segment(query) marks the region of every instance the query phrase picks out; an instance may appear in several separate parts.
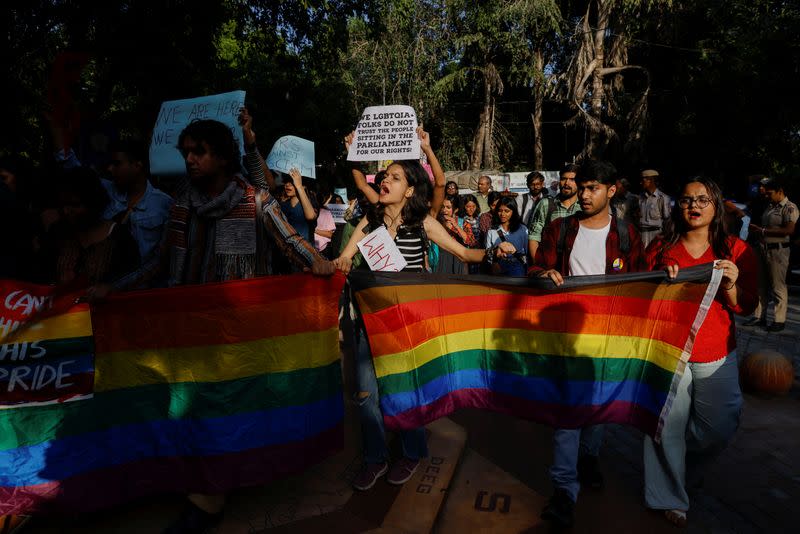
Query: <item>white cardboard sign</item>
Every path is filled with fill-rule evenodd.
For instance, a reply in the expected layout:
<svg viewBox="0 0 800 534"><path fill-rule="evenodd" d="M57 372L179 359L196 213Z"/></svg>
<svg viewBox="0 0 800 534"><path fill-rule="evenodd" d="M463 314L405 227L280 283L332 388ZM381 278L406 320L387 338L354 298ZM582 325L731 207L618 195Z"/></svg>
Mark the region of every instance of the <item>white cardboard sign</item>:
<svg viewBox="0 0 800 534"><path fill-rule="evenodd" d="M366 236L356 244L372 271L399 272L408 264L399 249L392 239L385 226L381 226Z"/></svg>
<svg viewBox="0 0 800 534"><path fill-rule="evenodd" d="M417 119L414 109L409 106L394 105L392 106L383 106L367 107L362 114L356 129L355 136L348 152L348 161L412 160L420 160L420 143L416 133Z"/></svg>
<svg viewBox="0 0 800 534"><path fill-rule="evenodd" d="M348 207L348 204L326 204L325 206L330 212L336 224L343 224L346 222L344 218L345 213Z"/></svg>

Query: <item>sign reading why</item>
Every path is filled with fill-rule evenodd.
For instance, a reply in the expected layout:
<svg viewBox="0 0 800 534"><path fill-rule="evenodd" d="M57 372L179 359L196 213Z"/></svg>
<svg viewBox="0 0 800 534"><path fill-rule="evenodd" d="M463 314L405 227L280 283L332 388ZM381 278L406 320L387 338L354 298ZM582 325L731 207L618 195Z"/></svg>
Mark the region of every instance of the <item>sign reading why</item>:
<svg viewBox="0 0 800 534"><path fill-rule="evenodd" d="M189 99L162 102L153 132L150 148L150 172L155 175L166 175L185 174L186 170L184 160L177 147L178 139L181 132L191 121L208 119L219 121L230 127L242 153L244 149L240 127L238 123L239 109L244 106L245 91L234 91L227 93Z"/></svg>
<svg viewBox="0 0 800 534"><path fill-rule="evenodd" d="M308 140L293 136L283 136L276 141L267 159L267 165L269 169L276 170L288 174L294 168L298 169L301 175L309 178L316 179L315 168L315 146L313 142Z"/></svg>
<svg viewBox="0 0 800 534"><path fill-rule="evenodd" d="M90 314L87 304L74 305L75 295L54 295L53 288L19 283L8 280L0 280L0 408L56 403L92 397L94 381L94 355Z"/></svg>
<svg viewBox="0 0 800 534"><path fill-rule="evenodd" d="M399 249L392 239L385 226L381 226L366 236L356 244L372 271L399 272L408 264Z"/></svg>
<svg viewBox="0 0 800 534"><path fill-rule="evenodd" d="M418 160L420 156L420 143L416 133L417 121L414 109L409 106L379 106L365 108L357 126L354 139L349 150L347 160L352 161L411 160Z"/></svg>

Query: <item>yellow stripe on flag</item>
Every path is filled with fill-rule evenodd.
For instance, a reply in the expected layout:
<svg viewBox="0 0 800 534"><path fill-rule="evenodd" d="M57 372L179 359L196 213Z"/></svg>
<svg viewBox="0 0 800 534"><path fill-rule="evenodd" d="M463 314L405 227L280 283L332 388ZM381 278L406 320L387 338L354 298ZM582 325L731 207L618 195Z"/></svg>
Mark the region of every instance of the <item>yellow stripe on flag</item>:
<svg viewBox="0 0 800 534"><path fill-rule="evenodd" d="M338 327L322 331L275 337L249 342L184 348L154 349L98 354L96 358L95 381L95 391L99 392L162 383L199 382L220 382L271 373L276 373L325 366L339 359Z"/></svg>
<svg viewBox="0 0 800 534"><path fill-rule="evenodd" d="M375 358L374 363L377 378L400 373L406 373L424 365L442 355L462 351L479 349L548 355L561 355L565 357L599 358L633 358L648 361L670 372L674 372L683 350L666 343L646 338L622 336L609 336L597 334L573 334L542 332L533 332L517 329L478 329L470 331L439 336L424 342L413 349Z"/></svg>

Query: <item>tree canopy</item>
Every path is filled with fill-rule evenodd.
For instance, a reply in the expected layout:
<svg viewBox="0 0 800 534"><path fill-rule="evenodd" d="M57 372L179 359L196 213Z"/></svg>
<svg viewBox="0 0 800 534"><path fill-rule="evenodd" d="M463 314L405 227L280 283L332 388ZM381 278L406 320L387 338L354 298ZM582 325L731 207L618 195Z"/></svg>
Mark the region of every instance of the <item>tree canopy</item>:
<svg viewBox="0 0 800 534"><path fill-rule="evenodd" d="M312 0L281 2L231 0L147 2L109 0L98 4L72 1L32 0L4 3L0 32L4 42L0 55L5 84L0 154L17 154L35 161L49 151L42 116L51 113L75 127L77 146L91 142L92 132L104 129L116 135L147 137L162 101L244 88L263 149L287 132L315 140L319 163L332 164L342 157L342 137L353 128L361 110L368 105L405 104L415 107L448 169L483 168L523 169L554 168L580 157L607 157L628 173L648 164L675 176L702 173L733 181L754 173L800 175L800 108L794 100L800 89L800 7L795 3L772 0L746 0L681 2L677 0L371 0Z"/></svg>

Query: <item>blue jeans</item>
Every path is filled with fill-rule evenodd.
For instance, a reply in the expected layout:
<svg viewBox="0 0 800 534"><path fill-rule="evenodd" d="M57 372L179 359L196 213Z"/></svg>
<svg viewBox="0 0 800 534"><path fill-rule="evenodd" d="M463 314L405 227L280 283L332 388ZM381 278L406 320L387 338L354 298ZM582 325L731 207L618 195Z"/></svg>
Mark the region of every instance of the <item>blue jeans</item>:
<svg viewBox="0 0 800 534"><path fill-rule="evenodd" d="M555 488L565 490L574 502L576 502L580 486L578 479L577 466L579 455L587 455L598 456L604 432L604 425L595 425L577 429L556 429L554 435L554 454L553 463L550 469L551 480Z"/></svg>
<svg viewBox="0 0 800 534"><path fill-rule="evenodd" d="M358 317L354 322L355 386L355 394L354 399L359 407L359 411L363 444L363 453L365 462L374 464L386 462L388 458L383 417L379 403L378 385L371 353L362 320ZM403 457L413 460L417 460L428 455L424 426L410 431L400 431L399 436L401 441Z"/></svg>
<svg viewBox="0 0 800 534"><path fill-rule="evenodd" d="M648 508L666 510L676 509L685 511L689 509L689 498L685 488L687 472L694 475L721 452L733 436L738 428L742 404L742 398L739 382L736 350L724 358L710 363L688 363L679 383L675 398L662 430L661 443L657 444L647 435L644 441L644 462L645 498Z"/></svg>

